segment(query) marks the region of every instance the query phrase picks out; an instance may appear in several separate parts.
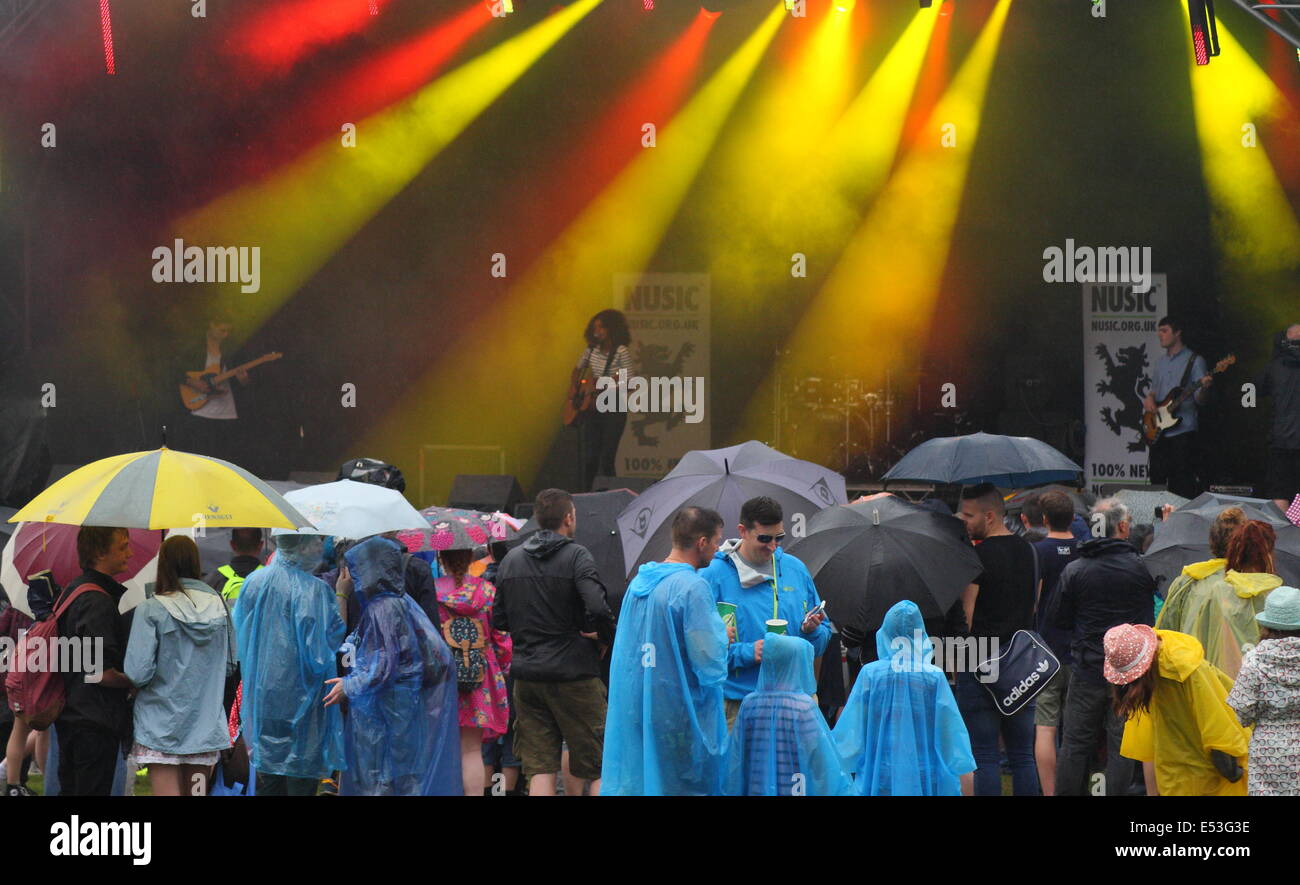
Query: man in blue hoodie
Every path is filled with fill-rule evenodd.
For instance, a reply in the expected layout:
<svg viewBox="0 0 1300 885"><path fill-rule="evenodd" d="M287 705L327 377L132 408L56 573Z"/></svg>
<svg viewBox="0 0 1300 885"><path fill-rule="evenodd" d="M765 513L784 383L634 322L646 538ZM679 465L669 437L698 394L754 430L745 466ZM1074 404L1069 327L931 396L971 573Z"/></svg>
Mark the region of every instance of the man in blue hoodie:
<svg viewBox="0 0 1300 885"><path fill-rule="evenodd" d="M786 620L786 633L811 641L816 657L823 655L831 634L821 611L810 614L820 603L812 577L802 562L778 548L785 536L781 504L764 495L744 502L740 512L739 538L726 541L700 575L710 584L715 602L736 604L738 640L728 647L728 675L724 687L728 728L733 725L743 699L756 689L762 656L763 642L769 620Z"/></svg>
<svg viewBox="0 0 1300 885"><path fill-rule="evenodd" d="M716 795L721 791L727 732L723 707L722 683L726 677L728 633L718 613L708 584L696 572L713 558L721 539L722 517L713 510L687 506L677 513L672 524L673 551L665 562L643 563L626 591L611 657L609 695L601 782L603 795Z"/></svg>

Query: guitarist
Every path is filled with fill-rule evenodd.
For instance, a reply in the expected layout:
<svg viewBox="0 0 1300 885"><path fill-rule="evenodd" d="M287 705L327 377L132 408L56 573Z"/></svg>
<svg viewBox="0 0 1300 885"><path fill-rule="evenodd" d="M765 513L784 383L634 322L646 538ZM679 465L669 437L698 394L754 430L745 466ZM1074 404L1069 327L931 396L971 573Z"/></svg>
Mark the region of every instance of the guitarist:
<svg viewBox="0 0 1300 885"><path fill-rule="evenodd" d="M229 380L214 386L203 380L193 383L182 372L181 380L201 393L210 394L209 399L199 408L188 413L181 421L181 438L175 447L196 453L216 457L246 466L247 456L239 439L241 429L235 395ZM203 359L204 373L219 374L227 369L227 361L222 349L233 328L233 323L228 313L219 311L211 314L206 332ZM199 355L193 351L188 351L182 356L185 369L192 369ZM243 385L250 385L249 373L242 371L234 377Z"/></svg>
<svg viewBox="0 0 1300 885"><path fill-rule="evenodd" d="M632 362L629 348L630 334L626 318L622 311L607 308L591 318L584 333L587 346L574 368L570 384L576 387L585 370L590 379L587 388L592 394L584 399L580 427L581 461L583 466L582 491L590 490L596 475L615 475L617 451L627 419L626 412L600 412L595 405L595 379L606 374L616 378L631 376ZM626 370L627 376L619 376L620 370Z"/></svg>
<svg viewBox="0 0 1300 885"><path fill-rule="evenodd" d="M1187 398L1175 413L1180 420L1178 424L1163 432L1150 449L1149 478L1152 483L1166 485L1171 492L1192 499L1199 493L1197 438L1198 411L1213 380L1204 359L1183 345L1183 325L1178 319L1167 316L1158 321L1157 332L1160 345L1167 352L1154 364L1153 385L1144 398L1144 409L1149 412L1155 412L1158 404L1176 388L1186 389L1189 383L1199 386L1194 395Z"/></svg>

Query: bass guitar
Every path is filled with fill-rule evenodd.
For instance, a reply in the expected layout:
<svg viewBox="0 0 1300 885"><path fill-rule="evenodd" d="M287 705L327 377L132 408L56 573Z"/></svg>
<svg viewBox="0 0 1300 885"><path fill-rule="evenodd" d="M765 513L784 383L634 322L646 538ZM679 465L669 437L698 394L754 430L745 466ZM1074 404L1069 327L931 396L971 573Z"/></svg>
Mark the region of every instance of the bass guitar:
<svg viewBox="0 0 1300 885"><path fill-rule="evenodd" d="M1154 444L1164 432L1179 425L1182 419L1175 414L1186 400L1195 394L1201 388L1198 384L1189 384L1186 388L1176 387L1158 404L1155 412L1144 412L1143 417L1143 434L1147 444ZM1235 355L1229 355L1215 364L1212 374L1220 374L1237 361Z"/></svg>

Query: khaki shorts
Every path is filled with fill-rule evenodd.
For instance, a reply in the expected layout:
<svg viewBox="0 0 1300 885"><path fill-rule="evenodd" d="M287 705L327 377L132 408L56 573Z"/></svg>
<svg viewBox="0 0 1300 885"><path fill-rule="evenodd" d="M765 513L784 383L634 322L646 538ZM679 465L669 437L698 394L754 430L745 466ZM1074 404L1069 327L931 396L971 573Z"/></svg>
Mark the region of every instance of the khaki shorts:
<svg viewBox="0 0 1300 885"><path fill-rule="evenodd" d="M606 713L606 689L599 677L568 682L532 682L520 679L514 679L513 696L516 716L514 752L521 761L525 779L540 774L555 774L561 770L562 744L568 744L570 773L583 781L600 779L603 757L603 742Z"/></svg>
<svg viewBox="0 0 1300 885"><path fill-rule="evenodd" d="M1057 727L1060 723L1060 717L1070 677L1070 669L1063 663L1059 670L1041 691L1035 696L1035 725L1043 727Z"/></svg>
<svg viewBox="0 0 1300 885"><path fill-rule="evenodd" d="M725 714L728 731L732 729L738 716L742 701L725 698L724 703Z"/></svg>

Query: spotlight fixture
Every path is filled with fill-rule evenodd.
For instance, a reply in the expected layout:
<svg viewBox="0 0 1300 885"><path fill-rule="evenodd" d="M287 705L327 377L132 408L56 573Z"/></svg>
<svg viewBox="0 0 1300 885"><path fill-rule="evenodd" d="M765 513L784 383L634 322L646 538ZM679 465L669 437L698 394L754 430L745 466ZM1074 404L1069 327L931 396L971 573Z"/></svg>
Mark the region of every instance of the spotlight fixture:
<svg viewBox="0 0 1300 885"><path fill-rule="evenodd" d="M1188 6L1195 63L1199 66L1208 65L1211 58L1220 54L1220 50L1213 4L1213 0L1188 0Z"/></svg>

